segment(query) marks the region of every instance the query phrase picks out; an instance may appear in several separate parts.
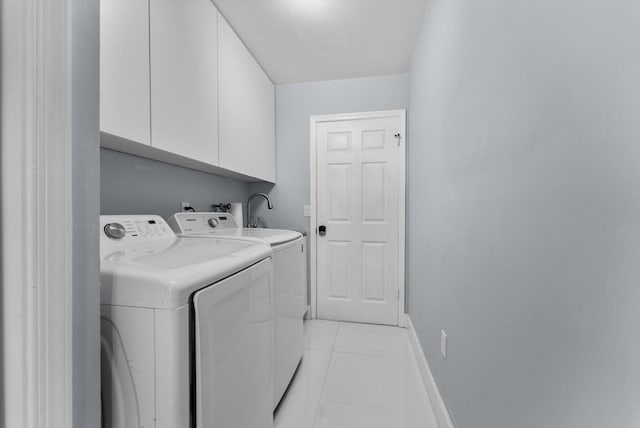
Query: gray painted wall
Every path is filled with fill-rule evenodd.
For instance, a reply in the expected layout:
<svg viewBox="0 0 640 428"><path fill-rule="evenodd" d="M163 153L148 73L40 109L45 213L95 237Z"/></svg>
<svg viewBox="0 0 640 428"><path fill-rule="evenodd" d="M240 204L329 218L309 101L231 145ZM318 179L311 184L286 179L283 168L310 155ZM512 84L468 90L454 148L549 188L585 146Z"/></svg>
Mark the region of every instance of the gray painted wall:
<svg viewBox="0 0 640 428"><path fill-rule="evenodd" d="M99 246L98 242L99 185L99 0L73 0L71 6L72 64L72 193L73 227L69 229L73 234L73 248L72 349L73 402L72 406L73 426L77 428L99 428L101 423L100 378L99 288Z"/></svg>
<svg viewBox="0 0 640 428"><path fill-rule="evenodd" d="M251 192L262 191L268 193L274 204L274 210L267 210L263 201L258 201L256 212L268 227L292 229L309 232L309 218L303 217L303 206L310 204L310 160L309 156L310 136L309 121L311 115L331 114L398 109L406 109L408 104L408 75L386 76L283 85L276 86L276 114L277 182L275 186L262 183L251 183L250 188Z"/></svg>
<svg viewBox="0 0 640 428"><path fill-rule="evenodd" d="M211 203L242 202L245 206L248 195L248 183L164 163L106 149L100 149L101 193L101 214L156 214L166 218L179 211L181 201L189 202L197 211L210 210Z"/></svg>
<svg viewBox="0 0 640 428"><path fill-rule="evenodd" d="M603 427L629 428L640 426L640 207L640 54L640 3L636 1L432 0L428 6L410 73L408 275L410 293L409 310L435 378L458 428L588 428ZM446 361L439 354L440 328L448 332L449 352Z"/></svg>

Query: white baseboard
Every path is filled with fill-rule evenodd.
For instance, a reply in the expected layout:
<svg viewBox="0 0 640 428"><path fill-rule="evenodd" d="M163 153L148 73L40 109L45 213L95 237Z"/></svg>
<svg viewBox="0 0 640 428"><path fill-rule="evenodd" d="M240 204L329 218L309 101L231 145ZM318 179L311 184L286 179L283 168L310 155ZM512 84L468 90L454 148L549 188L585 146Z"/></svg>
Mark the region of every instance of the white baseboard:
<svg viewBox="0 0 640 428"><path fill-rule="evenodd" d="M409 327L409 315L405 313L404 313L400 315L399 320L398 326L402 328L408 329Z"/></svg>
<svg viewBox="0 0 640 428"><path fill-rule="evenodd" d="M412 322L408 314L405 314L405 324L408 331L409 339L417 360L420 372L427 391L428 396L437 420L438 428L454 428L454 427L445 404L441 396L434 379L416 333Z"/></svg>

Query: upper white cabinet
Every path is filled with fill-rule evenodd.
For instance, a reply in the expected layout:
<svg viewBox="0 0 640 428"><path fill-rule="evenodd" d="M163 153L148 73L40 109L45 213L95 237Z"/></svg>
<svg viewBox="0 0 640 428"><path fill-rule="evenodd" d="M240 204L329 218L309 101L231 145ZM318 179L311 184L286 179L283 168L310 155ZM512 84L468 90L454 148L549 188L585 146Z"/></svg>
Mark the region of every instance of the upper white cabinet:
<svg viewBox="0 0 640 428"><path fill-rule="evenodd" d="M219 15L218 25L219 83L219 156L220 166L270 182L275 182L276 175L275 146L275 90L272 82L221 15Z"/></svg>
<svg viewBox="0 0 640 428"><path fill-rule="evenodd" d="M146 145L151 143L150 129L149 52L149 15L148 0L101 0L100 8L100 129L104 132Z"/></svg>
<svg viewBox="0 0 640 428"><path fill-rule="evenodd" d="M210 0L101 0L101 146L190 168L249 181L261 180L275 182L275 102L274 85L217 10Z"/></svg>
<svg viewBox="0 0 640 428"><path fill-rule="evenodd" d="M152 147L214 165L218 165L218 107L217 80L218 68L217 45L217 11L210 0L150 0L151 119Z"/></svg>

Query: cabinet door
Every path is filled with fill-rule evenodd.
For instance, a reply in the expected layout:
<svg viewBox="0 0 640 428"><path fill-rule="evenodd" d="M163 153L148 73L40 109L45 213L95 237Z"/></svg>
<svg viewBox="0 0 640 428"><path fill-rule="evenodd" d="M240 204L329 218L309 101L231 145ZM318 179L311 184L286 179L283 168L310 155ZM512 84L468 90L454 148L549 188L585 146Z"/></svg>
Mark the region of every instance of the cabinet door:
<svg viewBox="0 0 640 428"><path fill-rule="evenodd" d="M209 164L218 165L217 56L217 11L210 0L150 0L151 123L153 147Z"/></svg>
<svg viewBox="0 0 640 428"><path fill-rule="evenodd" d="M275 182L275 104L274 85L224 19L219 14L219 122L220 166L235 171L270 182Z"/></svg>
<svg viewBox="0 0 640 428"><path fill-rule="evenodd" d="M149 0L100 0L100 127L101 131L143 144L150 145L149 67Z"/></svg>

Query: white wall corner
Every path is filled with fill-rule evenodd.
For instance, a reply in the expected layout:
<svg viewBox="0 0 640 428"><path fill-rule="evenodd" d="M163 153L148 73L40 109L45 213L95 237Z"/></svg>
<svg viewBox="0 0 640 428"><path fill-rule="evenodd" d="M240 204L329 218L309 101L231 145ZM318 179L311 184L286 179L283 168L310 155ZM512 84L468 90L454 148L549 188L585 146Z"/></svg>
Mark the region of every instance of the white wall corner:
<svg viewBox="0 0 640 428"><path fill-rule="evenodd" d="M408 332L410 342L414 352L419 368L422 379L425 385L428 396L438 424L438 428L455 428L453 424L448 411L440 393L425 356L409 314L405 314L405 321Z"/></svg>

